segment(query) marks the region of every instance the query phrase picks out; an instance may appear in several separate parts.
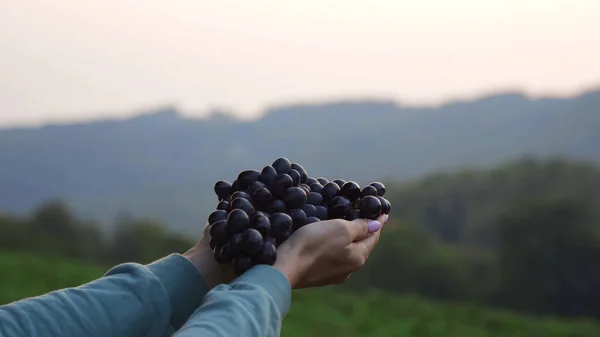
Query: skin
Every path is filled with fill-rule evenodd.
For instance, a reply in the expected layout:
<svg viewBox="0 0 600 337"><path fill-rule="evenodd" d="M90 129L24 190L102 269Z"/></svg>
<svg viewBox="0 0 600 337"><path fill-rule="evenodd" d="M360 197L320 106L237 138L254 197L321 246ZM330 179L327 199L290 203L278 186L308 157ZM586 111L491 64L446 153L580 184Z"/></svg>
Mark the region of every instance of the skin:
<svg viewBox="0 0 600 337"><path fill-rule="evenodd" d="M381 233L381 229L374 232L369 232L367 220L361 219L350 221L337 219L313 223L303 227L297 231L286 241L277 248L277 262L272 266L282 272L287 278L292 288L296 289L323 286L343 283L354 273L363 267L369 255L378 242ZM202 238L195 246L183 254L196 268L205 279L210 288L231 281L236 277L230 266L218 264L214 259L209 243L210 237L208 224ZM387 220L387 216L383 215L377 220L382 224Z"/></svg>

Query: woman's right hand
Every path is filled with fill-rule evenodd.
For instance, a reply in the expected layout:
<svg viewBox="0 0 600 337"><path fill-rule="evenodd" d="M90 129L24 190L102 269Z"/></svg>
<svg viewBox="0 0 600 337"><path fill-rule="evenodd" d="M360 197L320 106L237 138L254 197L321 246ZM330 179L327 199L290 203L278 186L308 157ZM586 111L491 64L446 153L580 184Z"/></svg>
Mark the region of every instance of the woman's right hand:
<svg viewBox="0 0 600 337"><path fill-rule="evenodd" d="M344 283L350 275L363 267L370 253L378 242L382 225L387 219L388 215L382 215L377 221L371 220L359 219L352 221L337 219L312 223L299 229L277 249L277 258L274 267L280 270L288 279L293 289L304 288Z"/></svg>

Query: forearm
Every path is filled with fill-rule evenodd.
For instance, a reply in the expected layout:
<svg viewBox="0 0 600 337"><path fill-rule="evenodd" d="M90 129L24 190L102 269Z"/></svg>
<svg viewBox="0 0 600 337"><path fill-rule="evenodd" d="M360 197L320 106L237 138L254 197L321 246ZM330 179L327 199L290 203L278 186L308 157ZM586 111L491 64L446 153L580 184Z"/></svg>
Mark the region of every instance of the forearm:
<svg viewBox="0 0 600 337"><path fill-rule="evenodd" d="M104 277L79 287L60 290L41 296L19 301L0 307L0 337L48 336L73 337L87 336L92 337L132 337L136 336L153 337L161 337L180 327L200 303L207 289L202 279L193 266L180 255L173 255L146 266L135 264L123 264L112 269Z"/></svg>
<svg viewBox="0 0 600 337"><path fill-rule="evenodd" d="M196 310L185 324L173 337L229 337L233 336L240 337L278 337L280 333L282 320L289 310L291 299L291 290L289 282L283 274L273 267L262 265L254 267L228 285L221 285L208 292L201 307Z"/></svg>

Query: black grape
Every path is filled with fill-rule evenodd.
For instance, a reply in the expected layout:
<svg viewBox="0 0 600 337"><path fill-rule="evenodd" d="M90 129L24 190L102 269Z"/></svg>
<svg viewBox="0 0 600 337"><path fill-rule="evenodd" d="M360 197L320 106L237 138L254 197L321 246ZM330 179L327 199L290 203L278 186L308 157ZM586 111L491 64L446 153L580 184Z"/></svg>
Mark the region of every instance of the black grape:
<svg viewBox="0 0 600 337"><path fill-rule="evenodd" d="M236 179L232 184L231 188L230 193L233 193L240 190L239 182Z"/></svg>
<svg viewBox="0 0 600 337"><path fill-rule="evenodd" d="M263 168L263 169L260 174L259 179L263 183L268 185L271 181L277 174L276 170L272 167L273 166L268 165Z"/></svg>
<svg viewBox="0 0 600 337"><path fill-rule="evenodd" d="M351 221L355 220L360 218L360 210L356 209L351 209L346 213L345 218L346 220Z"/></svg>
<svg viewBox="0 0 600 337"><path fill-rule="evenodd" d="M291 168L291 163L287 158L283 157L279 158L273 162L272 166L276 171L279 174L285 173L289 171Z"/></svg>
<svg viewBox="0 0 600 337"><path fill-rule="evenodd" d="M323 188L323 187L320 183L316 182L318 183L312 183L314 184L310 185L310 188L312 192L321 193Z"/></svg>
<svg viewBox="0 0 600 337"><path fill-rule="evenodd" d="M279 234L275 236L276 244L277 246L286 241L289 237L289 232L284 233L280 234Z"/></svg>
<svg viewBox="0 0 600 337"><path fill-rule="evenodd" d="M382 206L381 208L381 203L377 197L371 196L367 196L361 200L360 211L361 217L371 219L377 219L381 214Z"/></svg>
<svg viewBox="0 0 600 337"><path fill-rule="evenodd" d="M266 188L267 186L266 184L258 180L253 183L252 184L248 189L250 195L253 196L253 194L257 189L262 188Z"/></svg>
<svg viewBox="0 0 600 337"><path fill-rule="evenodd" d="M257 212L252 214L250 218L250 227L255 229L260 232L263 236L267 236L270 235L271 226L270 222L269 217L262 213Z"/></svg>
<svg viewBox="0 0 600 337"><path fill-rule="evenodd" d="M329 182L326 178L319 177L321 178L317 178L317 180L320 184L324 186L325 185Z"/></svg>
<svg viewBox="0 0 600 337"><path fill-rule="evenodd" d="M235 191L231 196L231 200L233 200L237 198L243 198L251 202L254 200L252 198L247 192L243 191Z"/></svg>
<svg viewBox="0 0 600 337"><path fill-rule="evenodd" d="M242 233L242 238L240 243L242 251L248 255L253 255L258 253L261 249L263 245L263 238L260 232L255 229L250 228L246 230Z"/></svg>
<svg viewBox="0 0 600 337"><path fill-rule="evenodd" d="M335 182L330 182L325 185L324 185L322 190L321 193L325 202L328 203L339 194L340 188Z"/></svg>
<svg viewBox="0 0 600 337"><path fill-rule="evenodd" d="M333 182L337 184L340 188L346 183L346 181L341 179L336 179L331 182Z"/></svg>
<svg viewBox="0 0 600 337"><path fill-rule="evenodd" d="M284 233L288 233L291 229L293 224L293 221L289 214L283 213L272 213L269 218L271 225L271 231L274 237L281 235Z"/></svg>
<svg viewBox="0 0 600 337"><path fill-rule="evenodd" d="M225 201L220 201L217 206L217 210L223 210L227 212L227 210L228 212L230 207L229 202Z"/></svg>
<svg viewBox="0 0 600 337"><path fill-rule="evenodd" d="M242 238L242 234L240 233L235 233L237 234L232 235L229 241L229 251L230 251L232 255L238 254L241 250L241 246L240 245Z"/></svg>
<svg viewBox="0 0 600 337"><path fill-rule="evenodd" d="M385 214L389 214L391 210L391 205L389 201L383 197L378 196L377 198L378 198L381 204L382 208L382 213Z"/></svg>
<svg viewBox="0 0 600 337"><path fill-rule="evenodd" d="M259 179L260 174L261 173L256 170L246 170L241 172L238 176L237 180L239 184L241 190L244 190L251 186L252 184L253 183Z"/></svg>
<svg viewBox="0 0 600 337"><path fill-rule="evenodd" d="M323 201L323 197L320 193L314 192L310 192L307 197L306 203L316 206L322 205Z"/></svg>
<svg viewBox="0 0 600 337"><path fill-rule="evenodd" d="M273 199L273 197L269 189L265 187L261 187L256 190L253 195L253 200L258 207L266 207Z"/></svg>
<svg viewBox="0 0 600 337"><path fill-rule="evenodd" d="M286 191L283 197L284 202L285 202L288 209L300 208L306 203L307 197L306 192L302 189L298 187L289 187Z"/></svg>
<svg viewBox="0 0 600 337"><path fill-rule="evenodd" d="M329 209L329 218L344 218L346 214L351 208L351 201L347 198L343 196L337 196L331 201Z"/></svg>
<svg viewBox="0 0 600 337"><path fill-rule="evenodd" d="M312 217L308 217L305 225L306 225L317 222L322 221L319 218L311 216Z"/></svg>
<svg viewBox="0 0 600 337"><path fill-rule="evenodd" d="M269 243L275 246L276 246L276 239L270 236L265 236L267 237L263 237L263 244L267 244Z"/></svg>
<svg viewBox="0 0 600 337"><path fill-rule="evenodd" d="M300 178L301 178L300 174L297 170L292 169L286 173L291 177L293 182L293 186L299 186L300 184Z"/></svg>
<svg viewBox="0 0 600 337"><path fill-rule="evenodd" d="M315 217L317 214L317 210L315 206L307 203L302 208L305 213L307 217Z"/></svg>
<svg viewBox="0 0 600 337"><path fill-rule="evenodd" d="M288 210L284 201L279 199L273 199L266 207L266 211L271 214L281 212L285 212Z"/></svg>
<svg viewBox="0 0 600 337"><path fill-rule="evenodd" d="M232 211L237 209L241 209L248 214L254 213L255 209L253 205L252 202L244 198L234 198L230 204L230 210Z"/></svg>
<svg viewBox="0 0 600 337"><path fill-rule="evenodd" d="M275 176L269 185L269 188L274 197L281 198L284 194L287 189L293 186L293 180L289 175L285 174L279 174Z"/></svg>
<svg viewBox="0 0 600 337"><path fill-rule="evenodd" d="M299 172L300 176L300 181L301 183L305 183L308 178L308 174L306 170L299 164L295 163L291 163L291 168Z"/></svg>
<svg viewBox="0 0 600 337"><path fill-rule="evenodd" d="M288 215L292 218L293 226L292 228L295 230L305 225L307 217L305 212L301 209L291 209L288 211Z"/></svg>
<svg viewBox="0 0 600 337"><path fill-rule="evenodd" d="M230 263L233 257L229 248L229 244L225 244L223 245L219 245L214 248L213 252L215 259L218 263Z"/></svg>
<svg viewBox="0 0 600 337"><path fill-rule="evenodd" d="M365 198L364 197L369 195L373 196L377 196L378 192L376 188L373 186L369 185L369 186L364 187L361 192L361 198Z"/></svg>
<svg viewBox="0 0 600 337"><path fill-rule="evenodd" d="M210 227L209 232L212 239L214 239L215 243L219 245L225 243L228 239L228 235L226 229L227 224L227 220L220 220L213 223Z"/></svg>
<svg viewBox="0 0 600 337"><path fill-rule="evenodd" d="M383 197L385 194L386 190L384 184L380 182L373 182L368 185L375 187L377 190L377 196L379 196Z"/></svg>
<svg viewBox="0 0 600 337"><path fill-rule="evenodd" d="M230 202L231 200L231 194L227 195L222 201L225 201Z"/></svg>
<svg viewBox="0 0 600 337"><path fill-rule="evenodd" d="M228 215L227 211L221 210L216 210L212 212L211 213L208 218L208 223L211 225L220 220L226 220Z"/></svg>
<svg viewBox="0 0 600 337"><path fill-rule="evenodd" d="M327 220L328 218L328 211L326 207L322 206L316 206L317 215L315 216L321 220Z"/></svg>
<svg viewBox="0 0 600 337"><path fill-rule="evenodd" d="M262 250L252 259L254 265L262 264L271 265L275 264L277 253L276 255L276 250L275 243L267 242L265 241L263 245Z"/></svg>
<svg viewBox="0 0 600 337"><path fill-rule="evenodd" d="M360 187L357 183L352 181L349 181L344 184L341 186L339 194L346 197L351 201L355 201L356 200L360 197L361 193L361 191Z"/></svg>
<svg viewBox="0 0 600 337"><path fill-rule="evenodd" d="M214 190L219 200L223 200L226 196L230 194L231 192L232 183L231 183L227 181L218 181L214 186Z"/></svg>
<svg viewBox="0 0 600 337"><path fill-rule="evenodd" d="M312 184L320 182L315 178L311 177L308 177L305 182L308 186L312 185Z"/></svg>
<svg viewBox="0 0 600 337"><path fill-rule="evenodd" d="M250 220L246 212L240 209L233 209L229 214L226 223L226 234L232 235L236 233L239 233L250 227L249 226Z"/></svg>
<svg viewBox="0 0 600 337"><path fill-rule="evenodd" d="M217 244L213 238L210 238L209 243L210 248L214 250L214 249L217 245Z"/></svg>
<svg viewBox="0 0 600 337"><path fill-rule="evenodd" d="M252 261L251 257L243 255L244 254L239 254L234 257L233 262L233 267L234 271L238 276L241 275L252 267Z"/></svg>
<svg viewBox="0 0 600 337"><path fill-rule="evenodd" d="M310 186L309 186L305 184L300 184L300 188L302 188L307 194L311 192Z"/></svg>

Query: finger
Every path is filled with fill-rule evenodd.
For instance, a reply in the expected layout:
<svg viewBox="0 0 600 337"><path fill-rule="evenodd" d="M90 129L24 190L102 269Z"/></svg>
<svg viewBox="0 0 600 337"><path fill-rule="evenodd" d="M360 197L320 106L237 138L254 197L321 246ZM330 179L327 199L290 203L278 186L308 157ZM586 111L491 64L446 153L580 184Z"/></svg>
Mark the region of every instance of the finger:
<svg viewBox="0 0 600 337"><path fill-rule="evenodd" d="M381 214L377 220L365 219L357 219L347 223L348 224L352 241L358 241L364 239L374 233L379 231L382 228L383 224L387 219L387 215Z"/></svg>
<svg viewBox="0 0 600 337"><path fill-rule="evenodd" d="M353 242L349 246L353 253L362 258L366 260L378 242L382 231L377 231L377 232L367 237L362 240Z"/></svg>

